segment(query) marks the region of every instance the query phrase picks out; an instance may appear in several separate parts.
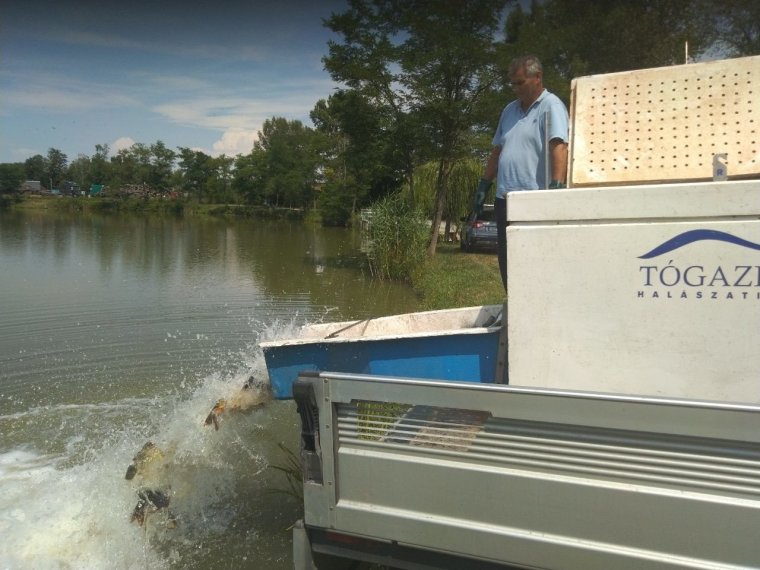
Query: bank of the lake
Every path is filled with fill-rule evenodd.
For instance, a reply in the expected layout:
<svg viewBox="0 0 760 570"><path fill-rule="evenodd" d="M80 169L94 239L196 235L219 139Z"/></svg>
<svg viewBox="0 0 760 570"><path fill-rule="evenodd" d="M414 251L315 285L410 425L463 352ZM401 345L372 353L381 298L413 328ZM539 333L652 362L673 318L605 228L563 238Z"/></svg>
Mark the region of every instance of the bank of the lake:
<svg viewBox="0 0 760 570"><path fill-rule="evenodd" d="M422 309L439 309L502 303L505 297L498 266L497 256L492 253L463 253L457 243L439 243L436 255L428 261L426 267L413 277L412 285L421 297Z"/></svg>
<svg viewBox="0 0 760 570"><path fill-rule="evenodd" d="M189 200L166 198L156 198L144 199L131 197L126 199L103 197L80 197L40 195L30 195L12 199L6 197L3 203L5 207L20 211L48 211L111 214L127 214L211 216L241 217L271 219L283 219L298 220L303 218L303 212L297 209L231 204L204 204Z"/></svg>
<svg viewBox="0 0 760 570"><path fill-rule="evenodd" d="M493 253L464 253L456 243L439 242L436 255L425 264L412 278L412 285L420 298L421 309L430 310L476 305L501 303L505 297L499 274L497 258ZM285 208L271 208L241 205L210 204L156 199L148 200L119 200L104 198L75 198L55 196L27 196L12 207L19 210L99 211L104 213L165 214L187 216L208 216L244 218L284 219L301 220L303 216L302 212Z"/></svg>

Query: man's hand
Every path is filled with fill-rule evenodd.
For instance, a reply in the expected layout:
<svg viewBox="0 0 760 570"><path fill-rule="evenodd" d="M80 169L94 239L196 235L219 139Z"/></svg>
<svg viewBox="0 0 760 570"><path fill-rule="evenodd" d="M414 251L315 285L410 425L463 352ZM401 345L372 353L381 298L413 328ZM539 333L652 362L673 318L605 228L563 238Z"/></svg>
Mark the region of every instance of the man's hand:
<svg viewBox="0 0 760 570"><path fill-rule="evenodd" d="M483 178L481 178L475 194L473 198L472 206L472 210L474 213L476 215L481 213L486 196L491 186L491 182Z"/></svg>

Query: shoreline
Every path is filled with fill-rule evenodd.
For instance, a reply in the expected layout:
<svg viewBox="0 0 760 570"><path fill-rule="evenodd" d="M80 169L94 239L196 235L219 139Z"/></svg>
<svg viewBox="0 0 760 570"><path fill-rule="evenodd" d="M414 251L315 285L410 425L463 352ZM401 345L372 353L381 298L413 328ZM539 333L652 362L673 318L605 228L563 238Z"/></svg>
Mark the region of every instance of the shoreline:
<svg viewBox="0 0 760 570"><path fill-rule="evenodd" d="M444 309L476 305L501 304L506 296L501 283L496 255L492 253L466 253L461 250L458 243L439 242L435 256L424 263L412 277L410 284L420 298L421 310ZM40 212L82 214L183 216L205 216L221 218L246 218L300 221L304 223L316 223L318 218L315 214L287 208L274 208L233 204L199 204L180 200L152 199L148 200L54 196L25 196L5 211Z"/></svg>

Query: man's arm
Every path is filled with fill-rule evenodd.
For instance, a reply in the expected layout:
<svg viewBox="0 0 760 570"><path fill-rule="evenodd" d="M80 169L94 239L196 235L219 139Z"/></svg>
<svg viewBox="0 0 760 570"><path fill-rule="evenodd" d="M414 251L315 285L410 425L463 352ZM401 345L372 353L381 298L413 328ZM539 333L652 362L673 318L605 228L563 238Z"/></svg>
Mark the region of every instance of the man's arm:
<svg viewBox="0 0 760 570"><path fill-rule="evenodd" d="M498 163L501 150L501 146L496 145L492 150L487 162L483 176L482 176L472 200L472 219L479 215L482 210L485 199L489 191L492 181L496 176L498 169Z"/></svg>
<svg viewBox="0 0 760 570"><path fill-rule="evenodd" d="M499 144L493 147L493 148L486 164L486 167L482 178L489 181L489 182L494 180L496 176L498 169L498 163L502 148Z"/></svg>
<svg viewBox="0 0 760 570"><path fill-rule="evenodd" d="M566 184L568 160L568 145L562 140L558 138L550 140L549 144L551 157L551 179Z"/></svg>

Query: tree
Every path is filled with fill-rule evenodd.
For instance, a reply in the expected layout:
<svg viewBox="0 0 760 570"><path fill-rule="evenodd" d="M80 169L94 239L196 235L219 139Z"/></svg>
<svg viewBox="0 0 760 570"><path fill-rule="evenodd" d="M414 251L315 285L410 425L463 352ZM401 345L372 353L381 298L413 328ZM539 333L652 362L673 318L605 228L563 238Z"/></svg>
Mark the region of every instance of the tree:
<svg viewBox="0 0 760 570"><path fill-rule="evenodd" d="M151 157L148 181L154 189L165 191L169 189L173 166L177 156L174 151L166 147L164 143L160 140L150 146L150 153Z"/></svg>
<svg viewBox="0 0 760 570"><path fill-rule="evenodd" d="M360 179L356 172L350 171L349 148L361 148L361 140L352 141L345 129L344 116L339 112L343 108L340 103L344 98L346 91L340 91L328 99L318 101L310 115L316 129L314 140L316 152L320 161L321 186L317 201L322 224L328 226L346 226L356 208L358 194L364 194L369 181Z"/></svg>
<svg viewBox="0 0 760 570"><path fill-rule="evenodd" d="M76 182L83 189L85 189L90 181L91 167L91 160L87 155L79 154L75 160L68 166L66 175L67 179Z"/></svg>
<svg viewBox="0 0 760 570"><path fill-rule="evenodd" d="M329 41L329 55L323 60L333 79L343 82L371 99L381 99L399 115L406 113L419 117L419 124L424 126L430 152L437 162L436 195L428 254L433 255L436 249L439 227L443 214L449 177L456 161L469 153L468 142L481 98L496 83L496 35L507 0L462 0L456 3L445 0L350 0L348 11L333 16L325 22L327 26L342 37L342 43Z"/></svg>
<svg viewBox="0 0 760 570"><path fill-rule="evenodd" d="M529 13L524 13L519 5L509 14L505 26L507 41L502 73L505 91L508 92L506 66L513 56L528 53L537 54L544 65L544 84L568 103L571 79L578 76L614 72L684 63L684 46L688 41L690 55L697 57L714 45L716 37L714 22L707 6L716 4L715 0L696 1L692 0L606 0L597 3L584 0L549 0L538 2L534 0Z"/></svg>
<svg viewBox="0 0 760 570"><path fill-rule="evenodd" d="M472 189L482 174L483 164L481 160L476 158L468 158L456 162L452 169L450 177L450 188L446 196L443 216L446 226L446 236L450 230L453 223L458 226L458 221L469 213L472 200ZM406 200L427 211L431 211L436 196L437 166L436 162L430 162L415 168L414 200ZM413 187L406 185L401 194L406 198ZM492 187L491 194L487 197L487 201L492 201L494 189Z"/></svg>
<svg viewBox="0 0 760 570"><path fill-rule="evenodd" d="M0 165L0 193L18 193L24 180L24 163L4 163Z"/></svg>
<svg viewBox="0 0 760 570"><path fill-rule="evenodd" d="M248 203L261 203L257 194L256 189L258 186L257 179L259 171L264 168L263 164L259 164L258 156L252 152L247 155L238 155L235 160L232 186L239 196L243 197Z"/></svg>
<svg viewBox="0 0 760 570"><path fill-rule="evenodd" d="M61 151L54 148L49 148L46 160L46 174L52 186L60 183L67 167L68 157Z"/></svg>
<svg viewBox="0 0 760 570"><path fill-rule="evenodd" d="M249 193L249 201L294 207L305 207L310 205L316 178L317 155L315 147L313 130L305 126L299 120L292 121L279 117L265 120L246 165L247 171L251 176L248 181Z"/></svg>
<svg viewBox="0 0 760 570"><path fill-rule="evenodd" d="M236 201L236 197L233 191L231 183L233 176L233 172L235 161L234 157L229 157L225 155L221 155L211 159L211 164L213 171L213 177L208 183L212 201L216 203L228 203Z"/></svg>
<svg viewBox="0 0 760 570"><path fill-rule="evenodd" d="M719 47L727 51L729 55L743 56L760 55L760 3L756 0L728 0L712 1L706 0L710 10L714 15L714 21L716 26L717 40Z"/></svg>
<svg viewBox="0 0 760 570"><path fill-rule="evenodd" d="M128 149L128 153L131 157L135 167L134 176L131 182L134 184L146 184L150 182L152 177L151 168L152 153L150 147L142 143L135 143Z"/></svg>
<svg viewBox="0 0 760 570"><path fill-rule="evenodd" d="M109 150L109 144L95 144L95 153L91 158L91 181L96 184L102 184L111 183L110 176L110 172L108 160Z"/></svg>
<svg viewBox="0 0 760 570"><path fill-rule="evenodd" d="M404 162L397 160L394 145L394 123L387 113L387 109L377 105L356 90L340 90L325 100L320 100L311 112L311 118L316 128L316 147L322 163L322 189L319 195L319 207L323 222L329 225L345 225L353 214L370 200L379 198L398 188Z"/></svg>
<svg viewBox="0 0 760 570"><path fill-rule="evenodd" d="M115 156L110 158L111 172L111 176L110 183L118 189L128 184L133 184L138 182L139 170L139 165L131 147L119 150Z"/></svg>
<svg viewBox="0 0 760 570"><path fill-rule="evenodd" d="M206 184L212 177L214 169L211 157L203 152L184 147L179 147L179 167L182 174L181 183L183 190L193 196L201 203L203 199L203 194L206 189Z"/></svg>
<svg viewBox="0 0 760 570"><path fill-rule="evenodd" d="M37 154L27 159L24 164L25 175L27 180L32 180L41 181L45 186L48 182L47 177L47 166L45 157L39 154Z"/></svg>

